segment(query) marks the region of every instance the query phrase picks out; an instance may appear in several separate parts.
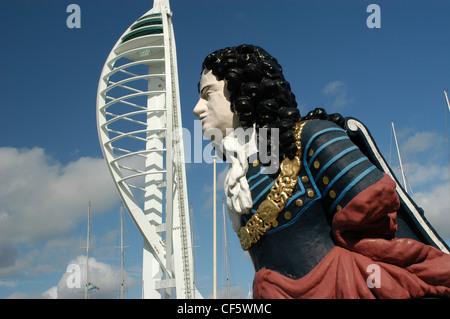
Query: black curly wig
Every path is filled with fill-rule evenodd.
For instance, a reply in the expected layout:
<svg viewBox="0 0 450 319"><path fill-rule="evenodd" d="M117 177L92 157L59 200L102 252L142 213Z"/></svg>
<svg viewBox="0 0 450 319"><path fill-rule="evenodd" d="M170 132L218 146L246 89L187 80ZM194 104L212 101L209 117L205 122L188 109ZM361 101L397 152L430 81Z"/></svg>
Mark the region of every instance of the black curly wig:
<svg viewBox="0 0 450 319"><path fill-rule="evenodd" d="M239 115L240 126L247 129L255 124L257 133L262 128L267 130L266 144L269 154L273 149L270 143L270 128L279 128L279 151L292 159L295 155L297 149L293 132L295 125L301 118L295 97L291 90L290 84L283 76L282 68L276 59L259 46L245 44L234 47L229 47L215 51L206 57L201 68L211 70L218 80L225 80L227 88L230 94L231 111ZM308 114L304 119L330 119L342 125L342 116L335 114L328 116L323 109L317 109Z"/></svg>

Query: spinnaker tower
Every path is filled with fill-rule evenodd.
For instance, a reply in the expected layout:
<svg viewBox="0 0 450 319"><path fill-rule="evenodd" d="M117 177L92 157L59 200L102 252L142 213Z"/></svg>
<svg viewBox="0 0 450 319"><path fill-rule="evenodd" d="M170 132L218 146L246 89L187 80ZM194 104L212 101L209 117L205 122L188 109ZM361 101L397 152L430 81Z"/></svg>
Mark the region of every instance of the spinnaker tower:
<svg viewBox="0 0 450 319"><path fill-rule="evenodd" d="M194 286L193 246L191 241L188 200L184 159L184 148L183 141L176 52L171 10L168 0L154 0L154 7L134 22L121 36L111 51L104 65L99 81L97 97L97 122L100 144L114 182L127 209L144 239L143 266L143 298L202 298Z"/></svg>

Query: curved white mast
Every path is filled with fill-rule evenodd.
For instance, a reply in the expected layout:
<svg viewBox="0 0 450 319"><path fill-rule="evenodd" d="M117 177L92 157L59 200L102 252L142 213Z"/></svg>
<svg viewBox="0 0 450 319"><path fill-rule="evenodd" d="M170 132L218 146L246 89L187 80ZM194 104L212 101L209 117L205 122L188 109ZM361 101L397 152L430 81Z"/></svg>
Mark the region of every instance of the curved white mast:
<svg viewBox="0 0 450 319"><path fill-rule="evenodd" d="M184 161L184 148L182 136L178 135L182 129L175 42L172 24L172 15L168 0L155 0L153 8L142 16L127 29L117 42L108 57L101 74L97 97L97 121L100 144L111 174L126 207L144 238L143 269L143 298L201 298L193 284L193 262ZM175 288L175 297L171 288Z"/></svg>

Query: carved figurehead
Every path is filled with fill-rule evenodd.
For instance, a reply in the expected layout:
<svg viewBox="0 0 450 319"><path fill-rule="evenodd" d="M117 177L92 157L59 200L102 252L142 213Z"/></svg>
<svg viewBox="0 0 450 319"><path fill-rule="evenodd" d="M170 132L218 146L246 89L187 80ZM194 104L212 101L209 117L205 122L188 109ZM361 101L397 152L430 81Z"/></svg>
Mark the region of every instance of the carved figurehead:
<svg viewBox="0 0 450 319"><path fill-rule="evenodd" d="M255 298L418 298L428 295L450 296L450 257L447 246L441 241L437 245L424 234L423 228L405 208L405 202L396 191L397 184L382 167L365 141L371 136L356 136L348 130L347 120L337 114L327 115L323 109L317 109L301 118L295 98L277 60L260 47L249 45L242 45L215 51L204 59L199 86L200 98L193 112L201 121L204 135L213 141L216 151L230 163L224 184L229 215L243 249L249 252L256 271L253 288ZM378 272L374 278L378 282L372 282L372 269Z"/></svg>

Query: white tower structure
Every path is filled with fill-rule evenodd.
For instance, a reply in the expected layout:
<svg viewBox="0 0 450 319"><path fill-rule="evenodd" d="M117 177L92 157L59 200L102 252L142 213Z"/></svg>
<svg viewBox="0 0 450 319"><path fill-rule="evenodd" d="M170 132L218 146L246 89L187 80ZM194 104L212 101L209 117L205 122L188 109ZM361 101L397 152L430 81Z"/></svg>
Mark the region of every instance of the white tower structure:
<svg viewBox="0 0 450 319"><path fill-rule="evenodd" d="M202 298L194 286L193 254L192 250L184 160L184 154L176 56L172 17L168 0L154 0L154 7L131 25L118 40L108 57L101 74L97 97L97 121L100 144L111 174L126 207L144 239L143 264L143 298Z"/></svg>

